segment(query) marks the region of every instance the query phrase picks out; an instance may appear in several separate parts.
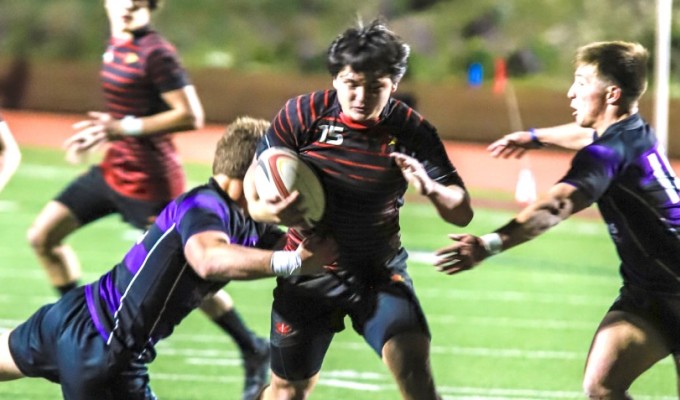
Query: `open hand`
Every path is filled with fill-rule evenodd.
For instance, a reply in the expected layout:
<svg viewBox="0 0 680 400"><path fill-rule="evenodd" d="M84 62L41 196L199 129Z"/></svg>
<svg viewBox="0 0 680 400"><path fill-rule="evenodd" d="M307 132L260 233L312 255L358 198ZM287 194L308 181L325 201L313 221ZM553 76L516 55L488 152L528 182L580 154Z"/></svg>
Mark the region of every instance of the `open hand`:
<svg viewBox="0 0 680 400"><path fill-rule="evenodd" d="M524 156L527 150L540 148L542 146L531 138L531 133L527 131L518 131L506 135L490 144L487 149L491 154L492 157L498 158L498 157L507 159L511 157L520 158Z"/></svg>
<svg viewBox="0 0 680 400"><path fill-rule="evenodd" d="M435 254L438 258L435 262L434 265L438 271L450 275L470 269L487 257L487 253L480 238L469 234L450 234L449 238L455 241L454 243L446 247L437 250Z"/></svg>
<svg viewBox="0 0 680 400"><path fill-rule="evenodd" d="M395 160L397 165L401 170L402 174L409 184L413 185L417 192L422 195L428 195L434 191L435 183L427 174L422 164L416 159L402 153L394 152L389 155Z"/></svg>

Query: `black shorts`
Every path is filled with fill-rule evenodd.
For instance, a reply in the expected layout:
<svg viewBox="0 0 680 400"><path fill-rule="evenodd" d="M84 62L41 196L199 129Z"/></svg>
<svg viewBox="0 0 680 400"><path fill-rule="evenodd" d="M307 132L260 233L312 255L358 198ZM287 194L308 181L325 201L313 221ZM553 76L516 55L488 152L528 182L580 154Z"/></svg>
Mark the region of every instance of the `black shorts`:
<svg viewBox="0 0 680 400"><path fill-rule="evenodd" d="M145 365L134 361L132 355L115 342L108 346L91 320L84 294L84 287L80 287L69 292L57 302L42 307L26 321L11 332L9 338L9 350L19 370L25 375L31 377L41 377L62 385L63 398L69 400L104 399L109 400L120 399L149 400L155 398L149 386L148 372Z"/></svg>
<svg viewBox="0 0 680 400"><path fill-rule="evenodd" d="M124 221L139 229L145 229L152 224L155 218L170 200L158 201L145 201L124 196L110 187L105 181L100 166L94 166L73 181L54 199L65 205L75 216L82 226L113 213L121 214Z"/></svg>
<svg viewBox="0 0 680 400"><path fill-rule="evenodd" d="M340 296L309 295L299 288L279 282L275 290L271 319L272 370L280 377L292 381L310 378L318 372L335 333L344 330L344 317L349 316L355 331L360 334L380 357L385 343L392 337L402 333L419 332L429 337L430 333L425 316L413 290L412 283L405 270L406 253L402 250L386 267L394 273L382 282L373 282L351 293L345 292Z"/></svg>
<svg viewBox="0 0 680 400"><path fill-rule="evenodd" d="M671 352L676 355L680 354L680 295L676 294L667 294L650 291L629 284L625 284L620 290L619 295L610 308L610 311L624 311L638 316L653 324L666 339L670 347Z"/></svg>

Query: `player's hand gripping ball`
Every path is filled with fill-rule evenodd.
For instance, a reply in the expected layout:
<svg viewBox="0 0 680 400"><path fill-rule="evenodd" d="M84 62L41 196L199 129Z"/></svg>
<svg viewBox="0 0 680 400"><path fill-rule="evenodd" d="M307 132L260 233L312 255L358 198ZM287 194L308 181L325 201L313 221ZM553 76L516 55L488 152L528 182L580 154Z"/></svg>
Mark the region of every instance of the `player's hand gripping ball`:
<svg viewBox="0 0 680 400"><path fill-rule="evenodd" d="M255 179L255 184L258 195L262 198L271 198L277 195L286 197L296 190L300 193L300 209L305 210L304 218L310 226L316 225L321 219L324 213L326 204L325 192L319 178L311 167L302 160L294 151L281 147L271 147L259 155Z"/></svg>

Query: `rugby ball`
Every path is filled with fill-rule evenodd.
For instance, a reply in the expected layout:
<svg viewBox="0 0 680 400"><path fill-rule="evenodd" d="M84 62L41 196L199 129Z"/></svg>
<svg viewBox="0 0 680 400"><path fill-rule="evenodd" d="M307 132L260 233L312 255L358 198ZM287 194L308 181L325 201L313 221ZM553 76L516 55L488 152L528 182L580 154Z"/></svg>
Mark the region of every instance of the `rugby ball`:
<svg viewBox="0 0 680 400"><path fill-rule="evenodd" d="M261 153L258 158L255 176L255 186L259 197L267 199L277 196L286 197L296 190L300 193L301 209L305 210L304 218L309 225L313 226L321 220L325 210L326 201L324 189L318 177L312 168L307 164L292 150L281 147L271 147Z"/></svg>

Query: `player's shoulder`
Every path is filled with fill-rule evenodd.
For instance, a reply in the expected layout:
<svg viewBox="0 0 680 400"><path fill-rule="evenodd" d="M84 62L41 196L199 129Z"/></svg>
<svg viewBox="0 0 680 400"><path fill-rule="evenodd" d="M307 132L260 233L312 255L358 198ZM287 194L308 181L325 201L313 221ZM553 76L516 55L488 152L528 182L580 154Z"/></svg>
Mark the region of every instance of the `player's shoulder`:
<svg viewBox="0 0 680 400"><path fill-rule="evenodd" d="M287 106L292 107L299 108L304 110L305 108L316 111L328 109L336 105L336 100L337 96L335 90L319 90L298 95L287 100Z"/></svg>
<svg viewBox="0 0 680 400"><path fill-rule="evenodd" d="M285 113L285 117L288 121L290 126L300 125L305 127L310 126L316 121L323 118L337 114L339 114L340 107L336 100L336 94L334 90L320 90L299 95L288 99L282 111Z"/></svg>
<svg viewBox="0 0 680 400"><path fill-rule="evenodd" d="M148 30L142 35L139 38L137 43L139 47L141 52L149 54L156 52L162 52L166 53L175 54L177 51L174 45L158 32L154 30Z"/></svg>

